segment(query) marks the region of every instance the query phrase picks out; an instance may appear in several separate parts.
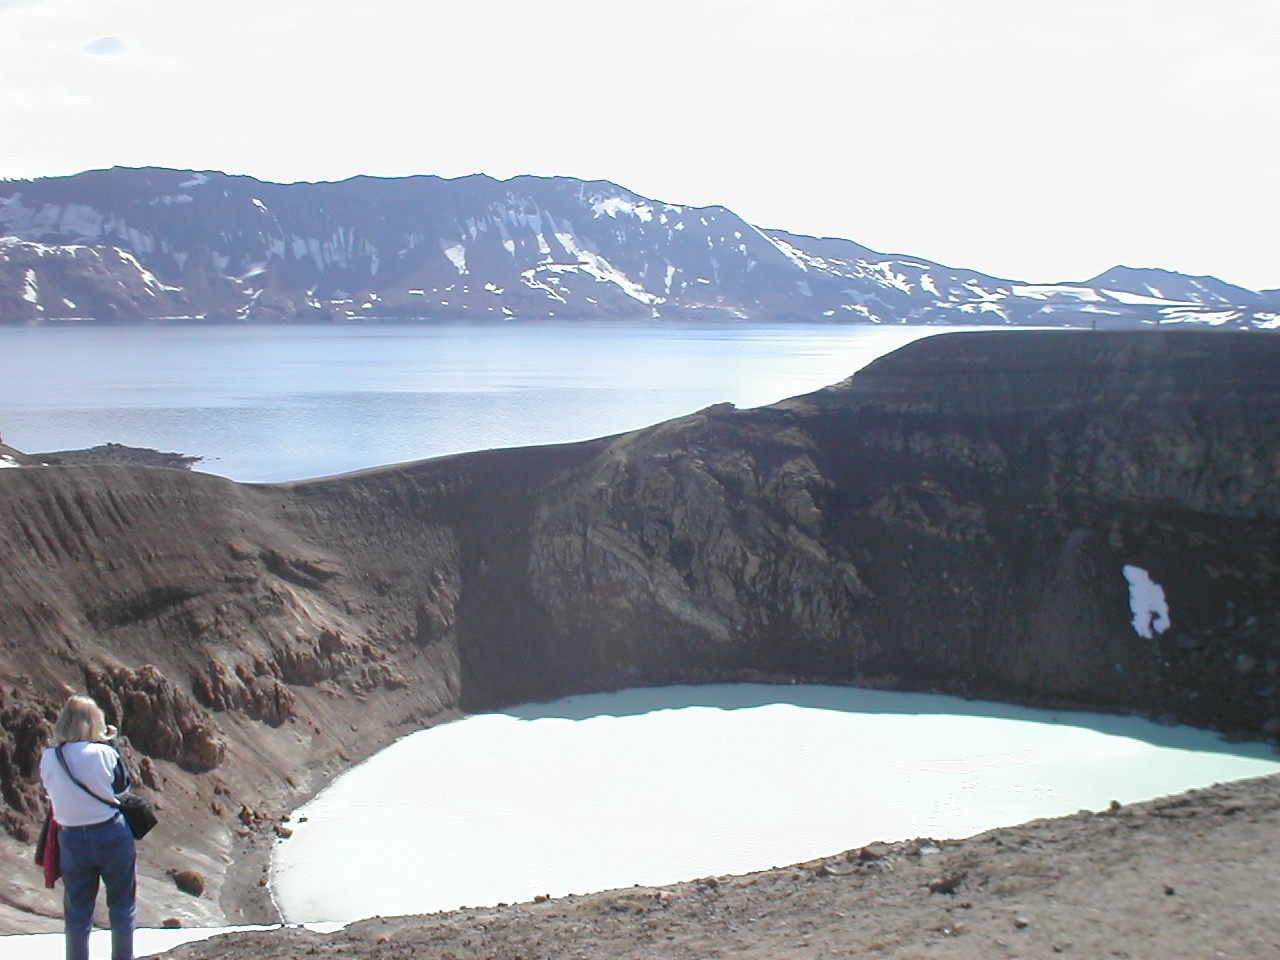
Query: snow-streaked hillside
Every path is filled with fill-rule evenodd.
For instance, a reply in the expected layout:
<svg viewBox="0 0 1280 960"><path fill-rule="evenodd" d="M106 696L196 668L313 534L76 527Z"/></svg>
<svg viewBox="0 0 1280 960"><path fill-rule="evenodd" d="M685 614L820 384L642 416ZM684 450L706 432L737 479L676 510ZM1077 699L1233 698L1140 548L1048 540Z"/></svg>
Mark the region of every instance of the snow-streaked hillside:
<svg viewBox="0 0 1280 960"><path fill-rule="evenodd" d="M1280 314L1255 293L1208 278L1118 268L1083 284L1036 285L1009 281L908 256L882 254L845 239L819 239L755 227L723 207L688 207L647 199L609 182L554 178L355 178L338 183L277 184L211 172L115 168L72 176L0 183L0 233L27 243L0 260L0 320L21 320L108 315L115 318L185 315L256 320L437 317L485 319L691 317L945 324L1120 325L1165 322L1264 327L1278 325ZM69 290L63 263L89 254L114 267ZM121 304L118 282L132 293Z"/></svg>
<svg viewBox="0 0 1280 960"><path fill-rule="evenodd" d="M1085 282L1090 286L1163 300L1219 306L1227 304L1255 304L1260 298L1258 293L1208 276L1190 276L1162 269L1117 266Z"/></svg>
<svg viewBox="0 0 1280 960"><path fill-rule="evenodd" d="M115 246L92 246L81 244L48 244L0 236L0 320L33 320L51 317L69 318L126 319L142 316L153 317L184 315L190 312L181 288L165 283L141 266L131 251Z"/></svg>

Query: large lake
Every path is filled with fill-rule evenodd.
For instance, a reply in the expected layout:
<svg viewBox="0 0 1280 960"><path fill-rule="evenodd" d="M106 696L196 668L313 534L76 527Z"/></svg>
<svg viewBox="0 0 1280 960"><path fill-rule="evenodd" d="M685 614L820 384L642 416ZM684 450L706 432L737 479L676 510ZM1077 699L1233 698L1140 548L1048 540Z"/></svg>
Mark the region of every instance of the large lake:
<svg viewBox="0 0 1280 960"><path fill-rule="evenodd" d="M646 323L579 322L495 323L440 322L340 325L223 325L196 323L0 326L0 434L8 444L28 452L74 449L112 442L201 456L197 469L245 481L292 480L471 450L581 440L643 427L725 401L744 407L764 405L841 381L878 356L940 328L654 321Z"/></svg>

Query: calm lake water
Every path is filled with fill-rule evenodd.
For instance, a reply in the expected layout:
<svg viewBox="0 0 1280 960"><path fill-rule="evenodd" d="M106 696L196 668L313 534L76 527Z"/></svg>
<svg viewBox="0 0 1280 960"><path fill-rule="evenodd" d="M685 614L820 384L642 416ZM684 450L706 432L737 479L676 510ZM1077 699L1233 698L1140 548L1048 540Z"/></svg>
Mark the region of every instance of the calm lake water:
<svg viewBox="0 0 1280 960"><path fill-rule="evenodd" d="M408 736L345 774L293 817L294 836L276 844L272 883L277 902L289 921L340 920L475 906L744 872L831 855L878 840L963 838L998 826L1143 800L1221 781L1280 772L1280 758L1266 745L1229 745L1210 733L1128 718L1035 710L935 696L813 686L722 685L641 690L578 697L473 717Z"/></svg>
<svg viewBox="0 0 1280 960"><path fill-rule="evenodd" d="M639 428L725 401L744 407L763 405L839 382L879 355L940 329L856 327L821 324L762 324L653 321L648 323L574 322L245 326L192 323L0 327L0 354L5 360L0 386L0 433L11 446L29 452L75 449L113 442L205 457L197 469L249 482L299 479L471 450L588 439Z"/></svg>

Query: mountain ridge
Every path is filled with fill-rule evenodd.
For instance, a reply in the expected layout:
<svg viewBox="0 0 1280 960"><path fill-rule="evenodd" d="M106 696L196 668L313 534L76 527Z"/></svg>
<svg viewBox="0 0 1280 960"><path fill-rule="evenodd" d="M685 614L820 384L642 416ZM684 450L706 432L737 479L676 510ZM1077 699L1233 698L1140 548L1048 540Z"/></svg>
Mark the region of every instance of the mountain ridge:
<svg viewBox="0 0 1280 960"><path fill-rule="evenodd" d="M1086 281L1085 285L1102 287L1162 298L1174 297L1189 302L1255 302L1262 297L1260 292L1226 282L1210 275L1190 275L1153 267L1133 267L1119 264Z"/></svg>
<svg viewBox="0 0 1280 960"><path fill-rule="evenodd" d="M259 321L380 319L695 318L891 323L1122 327L1171 323L1265 329L1280 326L1280 304L1270 297L1210 278L1193 278L1154 269L1175 292L1155 297L1142 271L1118 266L1084 283L1041 284L1005 279L904 254L884 254L846 238L808 236L750 224L726 207L678 205L650 199L609 181L522 175L502 181L481 173L450 179L428 174L283 184L213 171L113 167L68 176L0 182L0 320L192 318ZM113 268L95 273L63 251L67 246L96 250Z"/></svg>

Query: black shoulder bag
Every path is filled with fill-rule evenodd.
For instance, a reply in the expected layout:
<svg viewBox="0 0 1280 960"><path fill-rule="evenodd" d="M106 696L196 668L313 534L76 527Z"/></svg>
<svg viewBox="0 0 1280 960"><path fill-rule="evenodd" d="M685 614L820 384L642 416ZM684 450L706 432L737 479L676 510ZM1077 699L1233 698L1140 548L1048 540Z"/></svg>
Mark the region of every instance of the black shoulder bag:
<svg viewBox="0 0 1280 960"><path fill-rule="evenodd" d="M62 747L60 744L56 749L58 759L63 769L74 783L91 796L108 805L119 810L124 817L136 839L141 839L157 824L158 818L151 802L140 796L130 793L125 794L117 799L106 800L87 787L72 774L62 753Z"/></svg>

